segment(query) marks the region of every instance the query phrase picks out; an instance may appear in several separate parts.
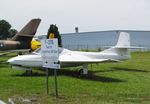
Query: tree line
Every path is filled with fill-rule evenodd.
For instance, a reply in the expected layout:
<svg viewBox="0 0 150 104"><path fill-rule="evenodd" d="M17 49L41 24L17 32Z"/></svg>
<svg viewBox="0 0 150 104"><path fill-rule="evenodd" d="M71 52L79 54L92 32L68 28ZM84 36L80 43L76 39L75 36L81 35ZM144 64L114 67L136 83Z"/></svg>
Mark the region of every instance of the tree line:
<svg viewBox="0 0 150 104"><path fill-rule="evenodd" d="M12 38L18 31L15 29L10 28L12 27L10 23L7 21L3 19L1 20L0 18L0 39L5 39Z"/></svg>

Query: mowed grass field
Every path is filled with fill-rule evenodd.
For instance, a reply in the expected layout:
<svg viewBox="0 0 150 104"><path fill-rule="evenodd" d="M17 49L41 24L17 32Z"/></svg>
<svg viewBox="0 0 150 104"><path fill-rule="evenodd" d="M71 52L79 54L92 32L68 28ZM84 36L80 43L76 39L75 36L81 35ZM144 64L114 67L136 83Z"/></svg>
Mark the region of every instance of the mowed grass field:
<svg viewBox="0 0 150 104"><path fill-rule="evenodd" d="M11 69L11 66L4 62L14 55L1 56L0 59L0 100L7 102L9 97L17 104L56 104L54 103L61 104L150 104L150 52L132 52L132 59L121 63L97 64L89 65L89 76L78 76L78 71L81 67L77 67L69 69L59 70L58 74L58 86L59 98L57 99L55 98L55 94L54 79L53 72L51 69L49 79L50 89L50 93L49 97L46 93L45 76L45 71L36 71L35 69L33 75L29 76L24 74L25 71Z"/></svg>

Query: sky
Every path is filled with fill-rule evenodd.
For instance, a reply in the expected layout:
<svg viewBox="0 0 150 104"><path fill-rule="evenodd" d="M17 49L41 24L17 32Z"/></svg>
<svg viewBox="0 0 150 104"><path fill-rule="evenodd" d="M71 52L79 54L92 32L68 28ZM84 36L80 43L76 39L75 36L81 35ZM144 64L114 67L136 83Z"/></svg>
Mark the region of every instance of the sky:
<svg viewBox="0 0 150 104"><path fill-rule="evenodd" d="M19 30L31 19L34 18L41 18L42 20L37 32L37 34L46 34L50 24L55 24L58 26L60 33L66 33L75 32L75 27L79 27L79 32L95 31L112 30L119 30L117 29L126 30L150 30L150 0L1 0L0 3L1 4L0 9L0 19L4 19L8 21L12 26L12 28Z"/></svg>

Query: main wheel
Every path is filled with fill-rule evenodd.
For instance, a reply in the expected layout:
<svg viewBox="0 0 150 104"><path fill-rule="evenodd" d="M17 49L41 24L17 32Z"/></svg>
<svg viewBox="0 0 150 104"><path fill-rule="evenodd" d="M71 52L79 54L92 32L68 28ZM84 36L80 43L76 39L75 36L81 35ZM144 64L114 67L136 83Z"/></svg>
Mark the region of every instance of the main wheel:
<svg viewBox="0 0 150 104"><path fill-rule="evenodd" d="M23 52L20 52L19 50L18 55L23 55Z"/></svg>
<svg viewBox="0 0 150 104"><path fill-rule="evenodd" d="M32 75L33 71L32 73L32 70L26 70L26 74L28 75Z"/></svg>
<svg viewBox="0 0 150 104"><path fill-rule="evenodd" d="M80 76L83 75L83 69L80 69L78 72L79 77Z"/></svg>

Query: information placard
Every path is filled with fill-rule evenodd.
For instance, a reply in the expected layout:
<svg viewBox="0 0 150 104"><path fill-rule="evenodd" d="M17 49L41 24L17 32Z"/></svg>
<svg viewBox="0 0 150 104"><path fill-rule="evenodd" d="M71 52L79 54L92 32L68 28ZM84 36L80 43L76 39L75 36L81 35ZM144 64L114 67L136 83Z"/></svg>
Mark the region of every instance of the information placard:
<svg viewBox="0 0 150 104"><path fill-rule="evenodd" d="M43 67L48 68L56 69L60 69L59 58L58 42L58 41L59 40L55 38L53 39L45 39L41 41L41 56L42 54Z"/></svg>

